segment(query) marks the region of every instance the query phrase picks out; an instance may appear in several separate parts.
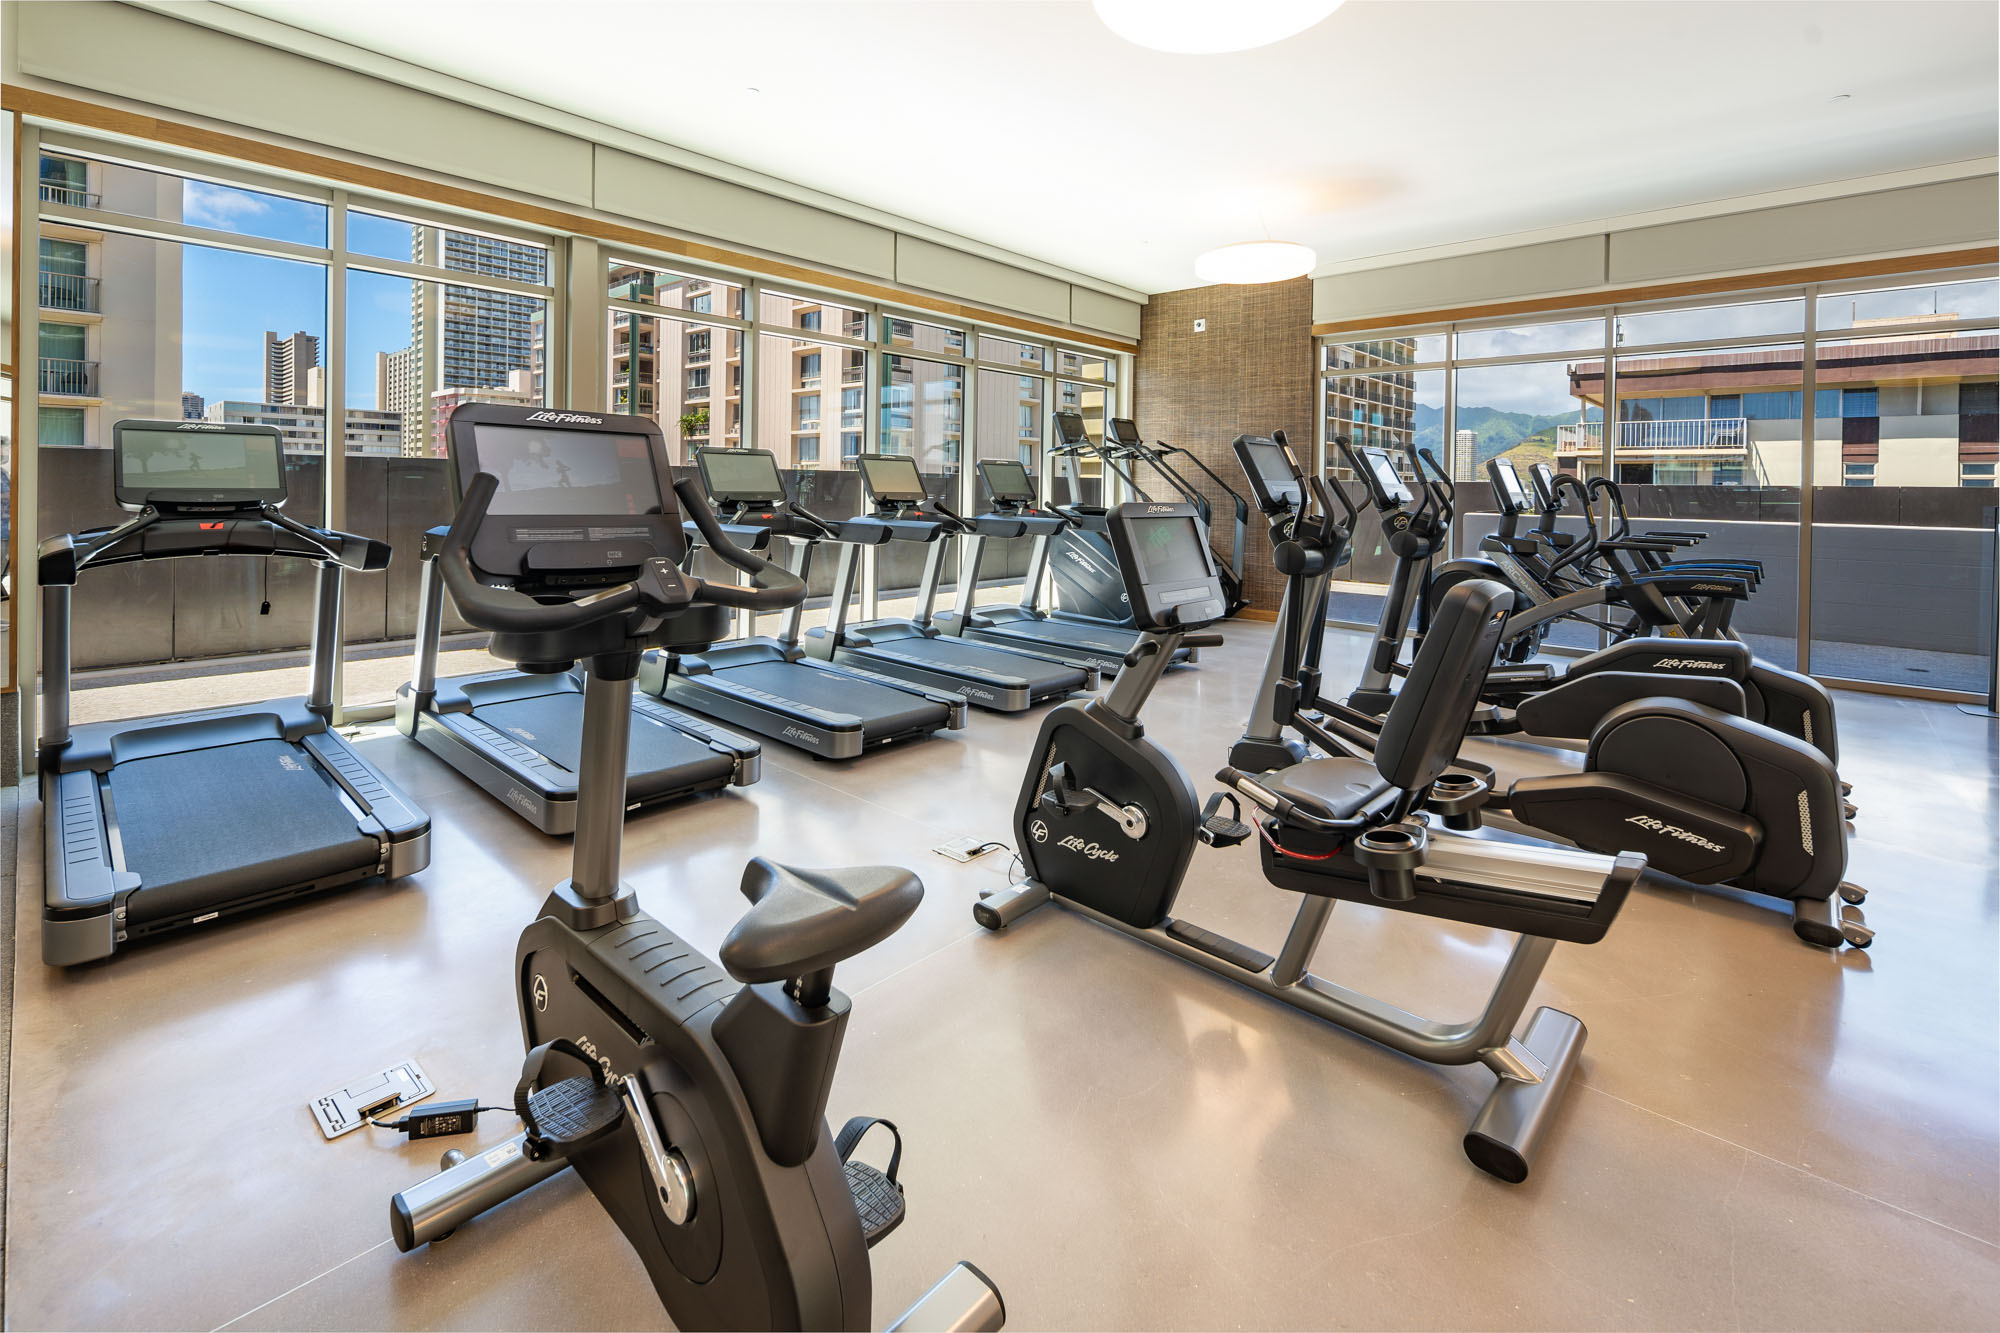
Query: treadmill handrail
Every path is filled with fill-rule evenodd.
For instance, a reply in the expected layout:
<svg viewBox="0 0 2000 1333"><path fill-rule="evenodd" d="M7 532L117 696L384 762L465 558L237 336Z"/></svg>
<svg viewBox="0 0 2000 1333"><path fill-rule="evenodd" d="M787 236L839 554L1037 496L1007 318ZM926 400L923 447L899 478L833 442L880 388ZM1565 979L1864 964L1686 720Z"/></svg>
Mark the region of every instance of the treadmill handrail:
<svg viewBox="0 0 2000 1333"><path fill-rule="evenodd" d="M83 569L151 559L165 559L217 553L262 557L281 555L371 572L387 568L392 548L379 540L336 530L310 527L267 504L254 511L241 511L204 520L198 516L167 515L149 506L120 526L52 537L42 543L38 552L38 582L43 586L73 584ZM279 544L269 551L231 551L219 544L243 524L265 524L298 539L305 549L289 549ZM152 529L205 531L199 524L213 522L218 544L211 548L195 545L171 551L148 550L143 542L134 543L132 539Z"/></svg>

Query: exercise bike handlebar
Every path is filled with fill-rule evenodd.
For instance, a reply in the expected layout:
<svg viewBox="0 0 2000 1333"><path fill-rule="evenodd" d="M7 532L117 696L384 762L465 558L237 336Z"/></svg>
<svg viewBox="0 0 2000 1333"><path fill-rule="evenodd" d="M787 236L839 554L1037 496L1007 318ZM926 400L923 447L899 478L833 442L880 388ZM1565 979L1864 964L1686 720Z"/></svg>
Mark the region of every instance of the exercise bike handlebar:
<svg viewBox="0 0 2000 1333"><path fill-rule="evenodd" d="M705 501L696 492L688 510L703 535L727 562L751 571L761 586L743 589L683 576L684 595L671 601L645 594L641 578L567 602L546 603L513 589L491 587L480 580L471 566L471 537L486 517L498 483L494 475L482 472L474 475L445 538L438 559L440 572L462 617L478 628L501 633L549 633L581 628L643 607L660 611L701 602L760 610L782 610L804 599L804 581L731 542ZM693 488L684 481L675 487L686 503Z"/></svg>

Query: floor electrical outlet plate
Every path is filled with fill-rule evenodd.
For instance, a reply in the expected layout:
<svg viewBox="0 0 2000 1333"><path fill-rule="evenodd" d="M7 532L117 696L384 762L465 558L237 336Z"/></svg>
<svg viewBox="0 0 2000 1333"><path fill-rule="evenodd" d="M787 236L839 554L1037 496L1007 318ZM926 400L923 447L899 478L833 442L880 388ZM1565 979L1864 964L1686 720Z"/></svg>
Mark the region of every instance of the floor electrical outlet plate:
<svg viewBox="0 0 2000 1333"><path fill-rule="evenodd" d="M431 1095L436 1089L413 1059L351 1081L313 1100L310 1108L325 1138L330 1140L365 1125L369 1119L398 1111Z"/></svg>
<svg viewBox="0 0 2000 1333"><path fill-rule="evenodd" d="M963 863L972 861L978 857L1001 849L1001 844L973 837L961 837L932 848L937 853Z"/></svg>

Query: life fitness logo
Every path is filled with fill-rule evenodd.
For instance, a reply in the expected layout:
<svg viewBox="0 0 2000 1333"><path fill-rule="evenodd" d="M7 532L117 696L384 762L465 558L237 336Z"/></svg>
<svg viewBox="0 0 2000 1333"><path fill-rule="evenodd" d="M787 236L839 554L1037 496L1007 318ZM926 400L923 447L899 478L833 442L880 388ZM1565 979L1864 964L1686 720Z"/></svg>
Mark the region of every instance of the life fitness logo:
<svg viewBox="0 0 2000 1333"><path fill-rule="evenodd" d="M1034 819L1029 826L1029 832L1033 841L1038 844L1042 844L1046 842L1049 836L1049 829L1046 823L1040 819Z"/></svg>
<svg viewBox="0 0 2000 1333"><path fill-rule="evenodd" d="M532 986L532 996L534 1005L537 1012L546 1012L549 1000L549 988L544 975L536 974L533 979Z"/></svg>
<svg viewBox="0 0 2000 1333"><path fill-rule="evenodd" d="M570 412L542 411L527 415L523 420L531 422L547 422L557 424L602 424L603 419L596 416Z"/></svg>

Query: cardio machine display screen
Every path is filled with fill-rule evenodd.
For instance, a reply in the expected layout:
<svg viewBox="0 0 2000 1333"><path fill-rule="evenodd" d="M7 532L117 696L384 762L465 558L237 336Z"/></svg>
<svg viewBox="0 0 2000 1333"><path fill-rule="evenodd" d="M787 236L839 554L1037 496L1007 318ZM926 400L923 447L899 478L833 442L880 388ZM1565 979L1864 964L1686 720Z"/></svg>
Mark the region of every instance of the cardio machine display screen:
<svg viewBox="0 0 2000 1333"><path fill-rule="evenodd" d="M645 436L479 423L472 432L478 471L494 475L499 484L488 511L495 515L636 515L664 512L660 482L655 474L648 440Z"/></svg>
<svg viewBox="0 0 2000 1333"><path fill-rule="evenodd" d="M867 488L877 500L922 503L927 494L914 458L898 456L864 456L857 460Z"/></svg>
<svg viewBox="0 0 2000 1333"><path fill-rule="evenodd" d="M1060 445L1067 447L1088 443L1088 435L1081 415L1073 412L1057 412L1054 417Z"/></svg>
<svg viewBox="0 0 2000 1333"><path fill-rule="evenodd" d="M1272 440L1246 439L1243 448L1256 472L1256 480L1261 490L1275 501L1285 501L1295 506L1302 501L1302 487L1293 474L1292 464L1285 448Z"/></svg>
<svg viewBox="0 0 2000 1333"><path fill-rule="evenodd" d="M1493 473L1505 493L1506 501L1517 511L1525 507L1529 502L1524 485L1512 463L1504 460L1494 460Z"/></svg>
<svg viewBox="0 0 2000 1333"><path fill-rule="evenodd" d="M1130 419L1114 418L1109 422L1109 428L1112 439L1120 445L1136 445L1142 440L1134 422Z"/></svg>
<svg viewBox="0 0 2000 1333"><path fill-rule="evenodd" d="M260 493L277 501L285 498L280 440L275 433L133 428L117 430L119 472L116 489L121 500L143 500L149 495L239 493Z"/></svg>
<svg viewBox="0 0 2000 1333"><path fill-rule="evenodd" d="M1142 581L1147 586L1167 588L1202 582L1211 575L1204 551L1205 543L1194 520L1185 516L1156 518L1131 518L1127 522Z"/></svg>
<svg viewBox="0 0 2000 1333"><path fill-rule="evenodd" d="M713 449L699 451L698 460L706 490L718 501L779 502L785 499L783 482L774 456L764 451Z"/></svg>
<svg viewBox="0 0 2000 1333"><path fill-rule="evenodd" d="M991 460L980 463L982 475L996 500L1034 501L1034 486L1026 468L1018 462L1010 460Z"/></svg>
<svg viewBox="0 0 2000 1333"><path fill-rule="evenodd" d="M1408 503L1412 497L1387 454L1379 450L1365 449L1360 451L1362 459L1369 467L1380 493L1393 503Z"/></svg>

